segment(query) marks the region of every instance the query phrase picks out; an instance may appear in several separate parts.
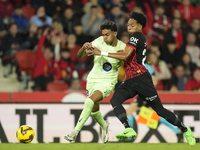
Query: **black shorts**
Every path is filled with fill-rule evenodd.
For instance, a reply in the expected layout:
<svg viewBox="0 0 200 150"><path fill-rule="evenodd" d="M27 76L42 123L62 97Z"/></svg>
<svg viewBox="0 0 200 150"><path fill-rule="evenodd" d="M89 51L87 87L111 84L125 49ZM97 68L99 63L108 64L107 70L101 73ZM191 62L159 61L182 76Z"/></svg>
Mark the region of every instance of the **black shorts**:
<svg viewBox="0 0 200 150"><path fill-rule="evenodd" d="M130 95L125 97L131 98L137 95L138 93L138 95L143 101L147 101L149 103L153 102L154 100L159 98L156 90L153 84L151 74L150 76L149 72L147 72L143 74L138 76L125 81L121 83L121 85L117 87L116 91L114 92L120 91L120 89L124 89L128 91L129 94Z"/></svg>

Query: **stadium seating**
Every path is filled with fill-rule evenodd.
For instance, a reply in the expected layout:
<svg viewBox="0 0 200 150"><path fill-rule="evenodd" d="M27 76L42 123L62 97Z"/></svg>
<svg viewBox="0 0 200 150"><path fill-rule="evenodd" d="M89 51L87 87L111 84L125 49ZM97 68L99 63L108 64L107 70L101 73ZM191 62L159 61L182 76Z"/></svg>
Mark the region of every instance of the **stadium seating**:
<svg viewBox="0 0 200 150"><path fill-rule="evenodd" d="M69 87L68 84L67 84L63 82L49 82L46 87L46 90L50 92L62 92L66 90L68 90Z"/></svg>
<svg viewBox="0 0 200 150"><path fill-rule="evenodd" d="M79 78L82 78L83 75L85 70L84 69L80 69L78 70Z"/></svg>
<svg viewBox="0 0 200 150"><path fill-rule="evenodd" d="M150 46L153 41L158 41L158 39L154 37L146 37L147 44L147 48L148 50Z"/></svg>
<svg viewBox="0 0 200 150"><path fill-rule="evenodd" d="M24 6L22 10L23 10L23 14L30 20L30 19L35 13L35 9L33 7L29 6Z"/></svg>
<svg viewBox="0 0 200 150"><path fill-rule="evenodd" d="M200 12L200 6L196 7L194 15L195 18L199 18L200 20L200 14L199 16Z"/></svg>
<svg viewBox="0 0 200 150"><path fill-rule="evenodd" d="M29 50L22 50L24 51L20 51L15 54L15 58L18 63L21 73L23 71L30 74L31 75L33 75L34 67L35 67L36 59L35 53Z"/></svg>

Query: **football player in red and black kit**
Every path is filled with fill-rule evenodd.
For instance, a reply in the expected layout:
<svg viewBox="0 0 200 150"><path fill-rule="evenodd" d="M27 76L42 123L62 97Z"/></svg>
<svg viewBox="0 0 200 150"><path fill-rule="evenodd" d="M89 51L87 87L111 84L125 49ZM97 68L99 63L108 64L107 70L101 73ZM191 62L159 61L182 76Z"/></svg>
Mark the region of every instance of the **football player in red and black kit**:
<svg viewBox="0 0 200 150"><path fill-rule="evenodd" d="M130 14L130 18L127 25L127 30L131 36L130 39L122 53L111 53L99 51L97 48L93 48L89 53L89 55L102 55L118 59L125 61L125 81L116 89L114 94L110 101L111 104L114 110L114 112L117 117L121 122L124 125L125 129L122 133L115 135L119 139L135 138L137 134L131 127L128 121L125 109L122 105L123 102L133 97L138 94L143 100L148 101L151 107L156 111L158 115L166 119L167 121L181 129L189 144L194 146L196 142L191 130L190 127L184 125L173 113L168 110L164 108L162 104L155 88L153 84L151 76L146 68L145 69L144 63L146 56L147 45L145 37L141 30L146 26L147 20L146 16L143 13L133 12Z"/></svg>

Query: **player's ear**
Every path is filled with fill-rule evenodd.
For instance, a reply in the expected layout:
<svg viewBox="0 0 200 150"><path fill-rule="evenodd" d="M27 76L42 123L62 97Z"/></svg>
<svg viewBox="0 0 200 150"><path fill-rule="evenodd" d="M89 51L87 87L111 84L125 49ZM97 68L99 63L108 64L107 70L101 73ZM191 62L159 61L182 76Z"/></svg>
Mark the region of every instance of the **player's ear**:
<svg viewBox="0 0 200 150"><path fill-rule="evenodd" d="M117 36L117 32L114 32L115 38Z"/></svg>
<svg viewBox="0 0 200 150"><path fill-rule="evenodd" d="M138 24L138 29L142 30L142 25L140 24Z"/></svg>

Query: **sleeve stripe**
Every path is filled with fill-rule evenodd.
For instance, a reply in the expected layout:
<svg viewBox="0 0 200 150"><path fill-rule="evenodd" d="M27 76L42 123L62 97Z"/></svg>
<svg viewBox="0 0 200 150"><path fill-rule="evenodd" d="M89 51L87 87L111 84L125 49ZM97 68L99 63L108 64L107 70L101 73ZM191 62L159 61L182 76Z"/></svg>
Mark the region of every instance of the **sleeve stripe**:
<svg viewBox="0 0 200 150"><path fill-rule="evenodd" d="M133 46L128 44L125 45L132 48L135 50L137 49Z"/></svg>

